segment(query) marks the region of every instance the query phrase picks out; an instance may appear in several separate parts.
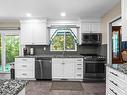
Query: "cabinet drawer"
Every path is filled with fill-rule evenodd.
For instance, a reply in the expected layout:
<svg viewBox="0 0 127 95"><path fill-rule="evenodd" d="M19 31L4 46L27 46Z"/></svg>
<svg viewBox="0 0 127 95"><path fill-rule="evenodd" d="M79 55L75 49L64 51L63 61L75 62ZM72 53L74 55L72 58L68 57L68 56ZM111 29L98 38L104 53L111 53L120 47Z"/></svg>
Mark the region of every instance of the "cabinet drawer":
<svg viewBox="0 0 127 95"><path fill-rule="evenodd" d="M16 64L27 63L31 63L29 64L34 63L35 63L35 58L15 58L15 62Z"/></svg>
<svg viewBox="0 0 127 95"><path fill-rule="evenodd" d="M110 94L113 95L126 95L126 94L113 86L110 85L108 88L108 92L112 93Z"/></svg>
<svg viewBox="0 0 127 95"><path fill-rule="evenodd" d="M79 73L76 73L75 76L75 78L83 79L83 74Z"/></svg>
<svg viewBox="0 0 127 95"><path fill-rule="evenodd" d="M117 79L111 76L110 77L109 75L108 80L110 83L111 84L117 87L122 90L127 92L127 84L122 80Z"/></svg>
<svg viewBox="0 0 127 95"><path fill-rule="evenodd" d="M124 80L125 79L125 75L122 73L113 69L109 68L108 71L108 75L111 75L117 78L123 79Z"/></svg>
<svg viewBox="0 0 127 95"><path fill-rule="evenodd" d="M23 63L19 64L21 63L17 64L16 62L15 67L17 69L34 69L35 65L33 62L33 64L27 63Z"/></svg>
<svg viewBox="0 0 127 95"><path fill-rule="evenodd" d="M17 71L16 69L15 76L17 78L35 78L35 72L32 70L24 70L18 69Z"/></svg>
<svg viewBox="0 0 127 95"><path fill-rule="evenodd" d="M76 73L80 73L83 74L83 67L76 67L75 70Z"/></svg>
<svg viewBox="0 0 127 95"><path fill-rule="evenodd" d="M75 61L77 63L83 63L83 58L76 58Z"/></svg>
<svg viewBox="0 0 127 95"><path fill-rule="evenodd" d="M78 67L83 67L83 62L79 63L75 63L75 66Z"/></svg>

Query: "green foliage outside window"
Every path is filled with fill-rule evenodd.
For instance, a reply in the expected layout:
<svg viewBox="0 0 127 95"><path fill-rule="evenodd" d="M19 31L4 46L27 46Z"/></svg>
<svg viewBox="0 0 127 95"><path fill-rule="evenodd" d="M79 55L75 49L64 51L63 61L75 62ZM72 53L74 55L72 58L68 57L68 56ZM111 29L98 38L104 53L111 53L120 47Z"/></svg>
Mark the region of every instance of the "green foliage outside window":
<svg viewBox="0 0 127 95"><path fill-rule="evenodd" d="M64 50L64 33L59 33L61 32L57 33L57 35L53 38L52 43L52 50L56 50L59 51Z"/></svg>
<svg viewBox="0 0 127 95"><path fill-rule="evenodd" d="M10 72L10 63L14 62L15 57L19 55L19 36L14 36L10 35L12 36L6 36L5 38L6 42L5 40L6 44L6 67L5 68L6 72Z"/></svg>
<svg viewBox="0 0 127 95"><path fill-rule="evenodd" d="M13 62L14 62L15 57L19 55L19 36L6 36L6 62L7 64Z"/></svg>
<svg viewBox="0 0 127 95"><path fill-rule="evenodd" d="M5 37L5 41L6 47L5 45L6 49L6 63L5 70L6 72L10 72L10 63L14 62L15 57L19 55L19 36L15 36L10 35L6 36ZM1 36L0 38L0 73L2 70L1 62L2 64L1 59Z"/></svg>
<svg viewBox="0 0 127 95"><path fill-rule="evenodd" d="M66 50L75 50L75 43L74 38L69 31L68 33L67 31L66 36L66 42L65 40L66 45L65 46Z"/></svg>

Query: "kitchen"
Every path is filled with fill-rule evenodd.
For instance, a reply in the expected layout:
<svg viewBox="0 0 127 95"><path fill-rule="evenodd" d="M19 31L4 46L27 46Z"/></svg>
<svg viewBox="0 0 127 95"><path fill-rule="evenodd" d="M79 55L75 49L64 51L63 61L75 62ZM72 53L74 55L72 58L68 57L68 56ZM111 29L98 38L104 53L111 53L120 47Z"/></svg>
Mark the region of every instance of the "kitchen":
<svg viewBox="0 0 127 95"><path fill-rule="evenodd" d="M123 79L125 79L126 74L119 72L120 71L126 70L126 68L122 68L127 64L118 64L124 62L123 59L119 59L119 62L113 61L112 57L116 58L116 56L120 58L120 53L122 49L126 49L126 33L123 31L126 31L126 16L125 18L126 13L125 0L122 1L118 0L115 1L111 0L101 2L99 1L93 1L93 3L89 5L91 8L91 12L87 11L82 14L78 13L82 8L85 9L84 4L78 2L81 6L75 11L68 5L66 9L63 5L64 11L57 13L51 13L49 16L49 12L42 10L43 7L48 10L54 8L58 11L56 7L51 6L48 2L44 2L52 7L48 7L45 5L40 8L40 4L36 2L31 1L31 7L34 3L37 4L36 8L26 9L20 6L25 2L18 2L16 6L19 4L19 8L15 10L20 14L11 14L16 12L8 8L10 16L7 16L8 13L1 15L0 29L1 37L1 55L0 74L1 84L8 82L12 83L16 81L21 80L20 83L22 84L20 90L13 94L14 95L67 95L111 95L120 95L121 91L122 95L126 95L123 89L126 88L126 84L121 86L122 82L120 84L121 88L115 87L116 83L119 79L114 80L113 75L110 75L110 72L121 77ZM111 25L118 26L122 26L122 38L119 38L119 41L124 43L118 45L116 42L118 39L116 36L112 39L112 31L108 29L113 26ZM60 4L63 2L65 5L66 1L60 1L55 2L51 3L56 4L61 8ZM1 95L5 95L6 90L4 88L0 91ZM77 6L76 0L72 8L75 9L74 5ZM22 10L29 10L24 17L25 12ZM72 11L77 12L77 14L70 13ZM14 5L11 1L9 6ZM97 10L92 10L95 9L91 6L95 6ZM39 14L39 8L42 13ZM114 47L112 52L112 43ZM118 20L122 18L120 21L120 25ZM20 7L22 11L19 12ZM116 68L118 72L114 71ZM111 80L109 76L113 77ZM116 89L120 90L119 93ZM34 12L30 12L31 9ZM87 0L83 2L88 2ZM121 50L121 45L123 47ZM3 2L3 4L7 2ZM25 7L28 2L26 3ZM36 9L37 7L38 11ZM110 27L107 26L110 25ZM114 56L111 55L114 54ZM1 87L5 85L0 86Z"/></svg>

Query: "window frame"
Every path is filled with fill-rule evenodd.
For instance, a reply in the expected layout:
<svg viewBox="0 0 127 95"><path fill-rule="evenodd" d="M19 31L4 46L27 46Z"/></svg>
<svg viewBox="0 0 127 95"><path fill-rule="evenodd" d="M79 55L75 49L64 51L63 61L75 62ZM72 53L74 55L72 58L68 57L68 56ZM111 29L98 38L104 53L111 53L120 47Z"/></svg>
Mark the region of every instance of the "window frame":
<svg viewBox="0 0 127 95"><path fill-rule="evenodd" d="M57 51L55 52L60 51L77 51L77 43L73 43L75 44L75 49L73 50L67 50L66 47L66 32L67 32L69 31L64 31L64 50L53 50L52 48L52 44L51 46L52 42L51 41L50 47L50 51L55 51L53 52ZM61 29L62 30L69 30L69 28L67 29L63 29L65 28ZM50 41L51 39L51 30L50 32ZM78 39L77 35L78 37L78 34L77 34L76 36L77 38ZM55 29L57 29L56 27ZM76 32L78 32L77 30ZM69 33L71 33L70 31ZM59 28L59 30L60 30L60 29ZM73 31L72 30L72 32L73 32ZM58 33L58 32L57 31L57 33ZM56 33L56 35L57 35L57 34Z"/></svg>
<svg viewBox="0 0 127 95"><path fill-rule="evenodd" d="M1 40L2 38L1 43L1 62L2 68L2 72L0 72L1 73L9 73L7 72L6 72L5 68L6 64L6 45L5 41L6 43L5 39L6 35L8 35L12 36L10 35L15 36L13 35L19 36L19 56L21 54L20 50L21 52L21 46L20 41L21 43L20 36L20 30L0 30Z"/></svg>

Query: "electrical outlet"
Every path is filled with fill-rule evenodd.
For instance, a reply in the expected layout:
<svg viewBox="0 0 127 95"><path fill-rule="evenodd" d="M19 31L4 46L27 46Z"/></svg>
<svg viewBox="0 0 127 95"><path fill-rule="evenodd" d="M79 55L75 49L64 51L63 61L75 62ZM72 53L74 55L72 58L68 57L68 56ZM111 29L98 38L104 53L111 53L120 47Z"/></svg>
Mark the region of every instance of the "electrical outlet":
<svg viewBox="0 0 127 95"><path fill-rule="evenodd" d="M46 47L44 47L43 49L45 52L46 48Z"/></svg>

